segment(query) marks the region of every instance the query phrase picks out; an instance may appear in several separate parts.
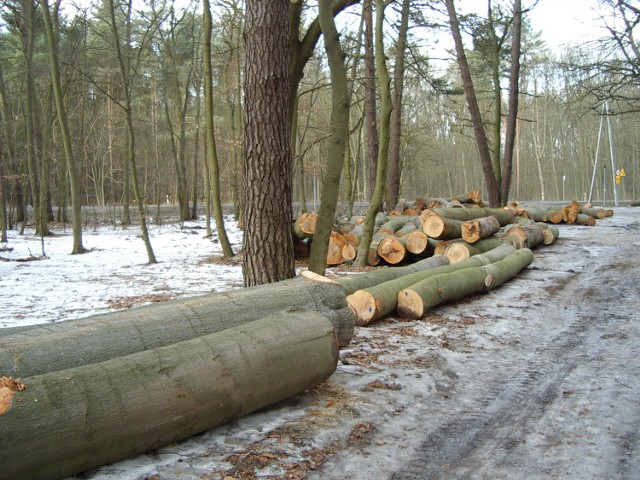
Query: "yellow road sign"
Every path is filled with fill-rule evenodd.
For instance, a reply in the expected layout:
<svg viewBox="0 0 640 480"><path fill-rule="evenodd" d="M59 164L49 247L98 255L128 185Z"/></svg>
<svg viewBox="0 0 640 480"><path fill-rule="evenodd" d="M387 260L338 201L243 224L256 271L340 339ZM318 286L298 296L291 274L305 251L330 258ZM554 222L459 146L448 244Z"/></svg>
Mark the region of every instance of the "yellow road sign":
<svg viewBox="0 0 640 480"><path fill-rule="evenodd" d="M620 172L619 176L622 177L626 176L626 174L624 170L624 169L623 167L620 171Z"/></svg>

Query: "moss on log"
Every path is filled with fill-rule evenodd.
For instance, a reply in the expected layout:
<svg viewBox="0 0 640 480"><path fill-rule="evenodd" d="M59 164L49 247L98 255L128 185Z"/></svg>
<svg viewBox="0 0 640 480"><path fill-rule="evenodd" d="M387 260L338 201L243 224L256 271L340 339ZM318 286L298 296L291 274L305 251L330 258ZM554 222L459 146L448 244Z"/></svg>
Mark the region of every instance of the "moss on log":
<svg viewBox="0 0 640 480"><path fill-rule="evenodd" d="M533 261L533 253L528 249L514 251L502 259L486 265L462 269L429 277L398 292L397 309L399 314L414 319L421 318L432 308L438 305L458 300L472 294L496 288L514 276Z"/></svg>
<svg viewBox="0 0 640 480"><path fill-rule="evenodd" d="M393 267L375 270L365 273L352 275L338 279L346 296L350 295L358 290L369 288L378 284L415 272L429 269L448 264L448 259L440 254L409 265L397 267Z"/></svg>
<svg viewBox="0 0 640 480"><path fill-rule="evenodd" d="M100 363L23 378L24 390L11 392L10 405L0 417L0 479L59 479L111 462L160 447L222 424L306 390L328 378L336 370L338 350L332 323L318 312L281 314L193 339L116 358Z"/></svg>
<svg viewBox="0 0 640 480"><path fill-rule="evenodd" d="M445 273L449 273L471 267L486 265L504 258L516 249L511 245L504 244L493 250L482 255L478 255L454 265L443 265L401 276L365 289L358 290L347 297L347 301L355 316L357 325L361 326L366 325L394 311L397 305L398 293L404 288L430 277Z"/></svg>
<svg viewBox="0 0 640 480"><path fill-rule="evenodd" d="M299 310L322 312L333 324L341 347L348 345L352 337L355 320L349 308L341 284L296 277L296 279L271 284L167 302L52 324L48 324L4 335L0 333L0 363L3 367L2 375L25 377L99 362L145 350L187 340L238 326L285 310L294 306Z"/></svg>

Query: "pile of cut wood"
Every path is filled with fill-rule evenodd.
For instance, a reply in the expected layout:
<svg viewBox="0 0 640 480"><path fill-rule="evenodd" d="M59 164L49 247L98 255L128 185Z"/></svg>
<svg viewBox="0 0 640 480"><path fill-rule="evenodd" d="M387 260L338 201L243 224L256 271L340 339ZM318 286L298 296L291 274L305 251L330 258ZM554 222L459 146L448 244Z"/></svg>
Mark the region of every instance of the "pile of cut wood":
<svg viewBox="0 0 640 480"><path fill-rule="evenodd" d="M367 261L368 266L395 265L415 262L439 253L446 255L450 258L460 260L479 253L483 253L506 241L520 248L552 243L558 235L558 230L550 225L560 223L594 225L597 218L604 218L613 214L612 210L598 209L573 202L558 209L544 209L537 207L526 207L515 204L505 208L483 208L477 189L465 195L444 199L419 199L414 202L402 202L387 215L380 213L376 216L374 235L369 249ZM338 223L331 234L326 264L333 266L354 260L364 229L364 216L355 216L348 220ZM315 213L305 213L298 218L293 227L297 259L307 258L315 229L316 217Z"/></svg>

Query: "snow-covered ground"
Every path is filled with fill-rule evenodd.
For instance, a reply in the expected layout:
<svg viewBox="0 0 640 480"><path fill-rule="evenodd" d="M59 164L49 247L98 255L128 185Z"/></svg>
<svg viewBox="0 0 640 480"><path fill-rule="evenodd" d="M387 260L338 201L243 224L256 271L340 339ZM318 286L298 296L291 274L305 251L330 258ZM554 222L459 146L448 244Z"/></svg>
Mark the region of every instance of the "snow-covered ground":
<svg viewBox="0 0 640 480"><path fill-rule="evenodd" d="M43 239L34 235L33 229L27 228L22 236L15 229L8 232L8 243L0 245L0 328L60 321L142 304L242 287L242 273L239 261L221 261L222 250L215 235L210 238L205 237L204 218L197 221L179 224L149 225L152 247L158 263L149 265L145 246L138 226L120 227L102 226L83 232L83 245L89 252L79 255L71 255L73 244L71 229L62 230L52 227L54 235ZM242 247L242 234L232 217L226 217L226 224L229 238L236 252Z"/></svg>

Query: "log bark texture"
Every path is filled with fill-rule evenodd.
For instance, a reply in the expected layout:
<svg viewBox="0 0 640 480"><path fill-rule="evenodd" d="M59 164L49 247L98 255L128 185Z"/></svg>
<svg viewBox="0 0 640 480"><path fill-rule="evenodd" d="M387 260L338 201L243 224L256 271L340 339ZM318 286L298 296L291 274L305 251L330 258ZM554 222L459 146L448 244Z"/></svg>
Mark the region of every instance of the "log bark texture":
<svg viewBox="0 0 640 480"><path fill-rule="evenodd" d="M514 246L503 244L497 248L482 255L478 255L454 265L443 265L401 276L365 289L357 290L346 298L356 318L356 325L364 326L394 311L398 304L398 294L402 289L431 277L438 275L488 264L504 258L515 250Z"/></svg>
<svg viewBox="0 0 640 480"><path fill-rule="evenodd" d="M472 294L496 288L514 276L533 261L533 255L530 249L522 249L511 253L502 259L483 266L464 268L453 272L436 275L425 279L404 289L398 293L397 308L399 314L414 319L423 317L428 310L440 304L457 300Z"/></svg>
<svg viewBox="0 0 640 480"><path fill-rule="evenodd" d="M422 230L428 237L440 240L449 240L459 238L462 236L462 221L453 219L438 215L432 215L424 220Z"/></svg>
<svg viewBox="0 0 640 480"><path fill-rule="evenodd" d="M455 263L479 254L487 252L505 243L507 243L517 247L520 246L514 240L506 237L500 238L489 238L481 240L473 244L464 241L454 242L447 248L445 254L451 263Z"/></svg>
<svg viewBox="0 0 640 480"><path fill-rule="evenodd" d="M415 272L429 269L448 264L449 262L447 258L441 255L437 255L406 266L385 268L364 273L341 278L337 281L341 284L344 294L347 296L358 290L365 289L384 282Z"/></svg>
<svg viewBox="0 0 640 480"><path fill-rule="evenodd" d="M345 294L340 284L301 278L255 287L178 300L53 324L49 324L5 335L0 331L0 363L3 367L2 374L20 378L101 362L114 358L191 339L241 325L285 310L294 306L299 310L322 312L333 324L341 347L348 345L353 334L355 319L347 305Z"/></svg>
<svg viewBox="0 0 640 480"><path fill-rule="evenodd" d="M91 468L154 449L222 424L308 389L329 377L335 370L338 358L338 348L332 323L318 312L300 312L269 317L209 335L85 366L23 378L24 390L11 392L6 411L0 417L0 479L60 479Z"/></svg>

